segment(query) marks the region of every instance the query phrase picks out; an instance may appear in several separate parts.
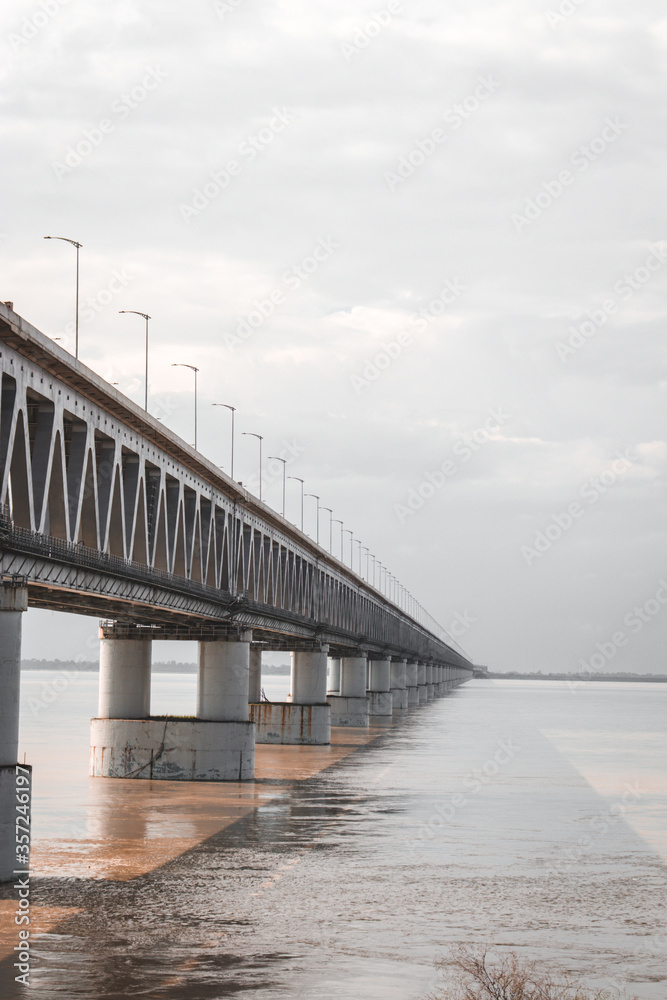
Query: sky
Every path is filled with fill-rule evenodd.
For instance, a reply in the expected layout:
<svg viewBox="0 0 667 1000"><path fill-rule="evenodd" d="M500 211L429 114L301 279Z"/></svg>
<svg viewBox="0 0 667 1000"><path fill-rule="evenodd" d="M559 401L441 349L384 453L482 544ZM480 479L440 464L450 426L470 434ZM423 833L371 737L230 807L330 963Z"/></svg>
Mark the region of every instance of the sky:
<svg viewBox="0 0 667 1000"><path fill-rule="evenodd" d="M143 403L143 320L117 312L130 308L150 314L149 410L189 442L193 434L193 379L180 362L199 366L199 449L229 472L230 413L215 402L237 407L235 477L258 489L258 442L241 431L264 435L263 497L280 511L282 477L273 455L288 458L287 468L448 629L472 659L495 670L664 673L667 608L665 441L667 237L664 208L667 16L658 1L632 5L611 0L481 0L476 3L229 0L114 2L4 0L1 16L3 134L0 299L73 352L74 249L45 235L65 236L81 242L80 359L137 402ZM30 610L24 626L24 656L94 657L96 621ZM300 522L300 483L287 481L287 517ZM305 529L314 537L316 500L305 498ZM320 511L320 540L329 545L329 513ZM333 524L333 552L340 553L340 524ZM177 643L166 658L182 659Z"/></svg>

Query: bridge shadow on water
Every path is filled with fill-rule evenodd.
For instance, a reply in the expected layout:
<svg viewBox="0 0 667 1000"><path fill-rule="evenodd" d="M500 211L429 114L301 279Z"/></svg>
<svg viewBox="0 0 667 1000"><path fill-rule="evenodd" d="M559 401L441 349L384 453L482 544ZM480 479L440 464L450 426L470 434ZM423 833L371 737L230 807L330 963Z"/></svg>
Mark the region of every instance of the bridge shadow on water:
<svg viewBox="0 0 667 1000"><path fill-rule="evenodd" d="M353 754L304 780L290 781L270 778L254 782L267 788L275 786L277 792L252 811L180 855L153 870L124 881L97 878L32 876L30 905L77 909L48 933L40 934L32 943L30 988L14 983L13 957L0 962L0 996L5 1000L37 996L41 1000L65 997L80 1000L122 1000L134 996L168 1000L209 1000L259 991L265 996L290 996L289 979L301 959L298 939L293 950L267 950L266 923L289 924L293 916L271 901L271 891L286 874L298 876L297 865L314 851L326 866L326 854L345 849L345 833L370 812L400 808L377 794L347 787L346 770L386 744L389 731L365 745L355 745ZM3 886L0 899L14 899L11 887Z"/></svg>

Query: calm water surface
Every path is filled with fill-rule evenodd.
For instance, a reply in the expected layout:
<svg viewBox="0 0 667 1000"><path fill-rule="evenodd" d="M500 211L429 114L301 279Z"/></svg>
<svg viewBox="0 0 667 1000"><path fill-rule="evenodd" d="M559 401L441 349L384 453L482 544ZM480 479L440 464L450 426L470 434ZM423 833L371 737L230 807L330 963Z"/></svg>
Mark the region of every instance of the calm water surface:
<svg viewBox="0 0 667 1000"><path fill-rule="evenodd" d="M665 937L665 862L667 858L667 685L583 684L573 689L560 682L473 681L450 696L411 712L376 740L308 780L261 783L259 806L152 870L124 881L88 876L85 868L34 877L34 902L78 909L36 942L31 996L91 999L131 997L206 1000L231 996L304 1000L411 1000L435 987L440 978L434 963L456 942L484 942L507 946L547 965L571 968L593 984L623 983L642 1000L667 998L667 941ZM144 836L170 836L169 791L159 782L110 782L87 778L88 720L96 711L96 675L80 675L47 705L51 674L24 673L21 744L35 770L34 839L71 845L107 835L113 850L113 827L105 831L98 790L111 784L139 823L150 785L166 807ZM154 681L153 713L194 711L194 678L186 675L158 675ZM268 697L283 698L289 678L264 678Z"/></svg>

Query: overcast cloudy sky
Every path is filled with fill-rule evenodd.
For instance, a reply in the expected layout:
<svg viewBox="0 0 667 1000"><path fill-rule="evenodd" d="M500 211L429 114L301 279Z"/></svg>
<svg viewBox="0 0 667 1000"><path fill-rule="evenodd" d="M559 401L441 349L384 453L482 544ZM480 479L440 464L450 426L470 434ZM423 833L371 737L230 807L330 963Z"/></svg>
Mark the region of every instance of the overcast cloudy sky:
<svg viewBox="0 0 667 1000"><path fill-rule="evenodd" d="M613 0L483 0L467 3L230 0L111 2L4 0L3 9L2 297L39 329L68 343L73 315L74 250L43 235L62 235L81 241L81 359L137 401L142 401L143 321L117 312L134 308L151 314L150 409L187 440L192 440L192 379L172 361L200 366L200 449L228 469L229 413L211 402L235 404L239 429L264 434L265 454L290 456L290 468L448 629L474 660L496 669L624 669L664 672L667 605L665 546L665 437L667 237L664 215L666 14L658 1L631 5ZM96 622L30 611L24 634L25 656L77 656ZM246 483L256 476L257 441L238 436L236 475ZM266 464L266 498L280 508L280 479ZM288 483L288 517L299 520L298 483ZM306 529L314 535L314 501L306 499ZM328 543L328 514L321 513L321 533Z"/></svg>

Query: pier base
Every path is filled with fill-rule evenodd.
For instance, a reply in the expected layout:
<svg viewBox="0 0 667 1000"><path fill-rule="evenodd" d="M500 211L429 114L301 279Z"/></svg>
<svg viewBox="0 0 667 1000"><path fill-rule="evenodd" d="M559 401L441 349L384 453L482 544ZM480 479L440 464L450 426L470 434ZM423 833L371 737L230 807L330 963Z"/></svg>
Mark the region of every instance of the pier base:
<svg viewBox="0 0 667 1000"><path fill-rule="evenodd" d="M256 726L255 743L305 745L330 745L331 709L328 704L310 705L295 704L288 702L278 703L260 702L250 706L251 717Z"/></svg>
<svg viewBox="0 0 667 1000"><path fill-rule="evenodd" d="M419 704L419 690L418 686L410 686L407 688L408 696L408 704L410 707L415 706Z"/></svg>
<svg viewBox="0 0 667 1000"><path fill-rule="evenodd" d="M230 781L251 780L254 776L254 726L252 722L154 718L150 719L91 719L90 776L99 777L194 781Z"/></svg>
<svg viewBox="0 0 667 1000"><path fill-rule="evenodd" d="M369 716L392 716L392 696L390 691L382 692L371 691L368 695L369 709Z"/></svg>
<svg viewBox="0 0 667 1000"><path fill-rule="evenodd" d="M392 688L391 692L392 698L392 710L394 714L407 710L408 706L408 690L405 688Z"/></svg>
<svg viewBox="0 0 667 1000"><path fill-rule="evenodd" d="M331 726L369 727L368 697L348 697L329 695L329 701L331 708Z"/></svg>
<svg viewBox="0 0 667 1000"><path fill-rule="evenodd" d="M425 704L428 700L428 694L426 684L418 686L418 704Z"/></svg>

